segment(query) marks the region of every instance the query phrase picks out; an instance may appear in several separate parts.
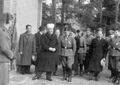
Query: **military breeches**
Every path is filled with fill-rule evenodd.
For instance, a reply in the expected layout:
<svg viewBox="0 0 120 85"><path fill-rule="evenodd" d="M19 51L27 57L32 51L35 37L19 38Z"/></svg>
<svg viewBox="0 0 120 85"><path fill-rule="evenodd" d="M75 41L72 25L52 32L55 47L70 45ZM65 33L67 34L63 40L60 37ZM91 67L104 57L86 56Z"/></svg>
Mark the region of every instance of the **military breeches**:
<svg viewBox="0 0 120 85"><path fill-rule="evenodd" d="M8 85L9 83L9 65L8 64L10 63L0 63L0 85Z"/></svg>
<svg viewBox="0 0 120 85"><path fill-rule="evenodd" d="M74 57L68 56L61 56L62 60L60 61L62 61L62 65L63 67L67 67L71 69L72 69L74 61Z"/></svg>
<svg viewBox="0 0 120 85"><path fill-rule="evenodd" d="M68 79L68 81L71 81L72 77L72 69L74 61L74 57L62 56L62 60L63 72L63 78L64 80Z"/></svg>

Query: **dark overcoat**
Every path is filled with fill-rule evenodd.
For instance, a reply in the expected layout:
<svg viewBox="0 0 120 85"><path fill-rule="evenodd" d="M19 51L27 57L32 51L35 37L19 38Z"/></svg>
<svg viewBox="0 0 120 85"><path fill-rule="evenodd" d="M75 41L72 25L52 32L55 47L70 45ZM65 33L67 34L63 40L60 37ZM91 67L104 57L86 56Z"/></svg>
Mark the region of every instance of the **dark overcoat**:
<svg viewBox="0 0 120 85"><path fill-rule="evenodd" d="M39 62L41 62L41 56L40 58L41 50L41 38L42 34L39 32L38 31L35 35L36 45L36 52L37 54L36 58L37 56L35 63L33 64L35 64L37 69L39 69Z"/></svg>
<svg viewBox="0 0 120 85"><path fill-rule="evenodd" d="M41 38L42 34L39 32L38 31L35 35L36 45L36 50L37 54L40 54L41 52ZM38 58L39 58L39 57L38 56Z"/></svg>
<svg viewBox="0 0 120 85"><path fill-rule="evenodd" d="M107 45L108 47L107 42L107 41L102 38L103 39L101 39L96 38L92 40L90 50L92 52L90 52L92 56L91 57L90 63L89 66L89 70L92 71L98 72L102 71L102 67L100 62L101 62L102 59L106 57L107 49Z"/></svg>
<svg viewBox="0 0 120 85"><path fill-rule="evenodd" d="M56 61L56 57L58 56L57 52L58 48L57 50L58 45L57 47L58 43L57 45L58 40L57 42L57 36L54 34L50 35L49 33L45 33L47 34L43 34L41 38L41 48L40 59L41 59L39 63L39 68L40 66L39 70L43 72L54 72L55 70ZM56 51L54 52L49 51L50 46L51 47L56 48Z"/></svg>
<svg viewBox="0 0 120 85"><path fill-rule="evenodd" d="M61 58L60 51L60 38L62 36L60 36L58 37L57 38L57 50L58 48L57 52L56 61L56 65L59 65L60 63Z"/></svg>
<svg viewBox="0 0 120 85"><path fill-rule="evenodd" d="M19 46L19 52L20 52L24 53L20 56L20 65L31 65L31 61L32 55L35 55L36 54L36 50L35 39L33 34L29 34L26 32L20 35Z"/></svg>

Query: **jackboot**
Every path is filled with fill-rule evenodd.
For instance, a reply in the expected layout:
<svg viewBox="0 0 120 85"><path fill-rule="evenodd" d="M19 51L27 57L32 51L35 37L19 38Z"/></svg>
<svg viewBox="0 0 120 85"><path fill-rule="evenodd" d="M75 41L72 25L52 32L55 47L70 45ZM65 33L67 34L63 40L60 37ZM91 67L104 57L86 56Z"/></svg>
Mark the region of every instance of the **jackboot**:
<svg viewBox="0 0 120 85"><path fill-rule="evenodd" d="M63 67L63 80L67 80L67 74L66 67Z"/></svg>
<svg viewBox="0 0 120 85"><path fill-rule="evenodd" d="M68 74L68 82L72 82L72 71L73 70L69 69Z"/></svg>

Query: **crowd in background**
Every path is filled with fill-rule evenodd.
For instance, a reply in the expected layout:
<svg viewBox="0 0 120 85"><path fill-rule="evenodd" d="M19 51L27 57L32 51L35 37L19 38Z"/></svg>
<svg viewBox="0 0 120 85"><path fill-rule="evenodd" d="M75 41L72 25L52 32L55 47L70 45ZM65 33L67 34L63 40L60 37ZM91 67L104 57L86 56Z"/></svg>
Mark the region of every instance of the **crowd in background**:
<svg viewBox="0 0 120 85"><path fill-rule="evenodd" d="M118 30L110 30L109 32L109 36L106 36L101 27L96 32L92 32L90 28L86 28L86 30L76 30L76 32L75 33L71 31L67 25L64 26L62 31L59 29L55 29L55 25L51 23L50 23L45 27L39 27L39 31L34 35L31 33L32 27L31 25L26 25L26 32L20 35L19 44L19 49L18 53L20 57L19 60L19 64L17 64L17 71L22 74L30 74L30 67L33 63L35 66L35 76L31 79L33 80L40 79L42 74L46 71L46 79L50 81L52 81L52 75L57 75L58 67L58 65L62 65L63 73L63 80L67 80L68 82L72 82L72 77L78 75L82 76L84 75L88 75L87 81L88 80L93 80L98 81L99 79L99 74L103 69L103 67L109 67L107 68L111 71L111 75L110 78L113 83L119 84L120 82L120 31Z"/></svg>

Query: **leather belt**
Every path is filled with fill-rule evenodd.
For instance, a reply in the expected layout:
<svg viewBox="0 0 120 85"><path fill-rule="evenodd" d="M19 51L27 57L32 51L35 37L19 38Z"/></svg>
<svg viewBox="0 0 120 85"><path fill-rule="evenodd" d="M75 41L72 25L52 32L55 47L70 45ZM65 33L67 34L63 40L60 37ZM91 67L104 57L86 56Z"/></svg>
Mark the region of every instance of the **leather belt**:
<svg viewBox="0 0 120 85"><path fill-rule="evenodd" d="M72 49L72 47L64 47L62 46L63 49Z"/></svg>

